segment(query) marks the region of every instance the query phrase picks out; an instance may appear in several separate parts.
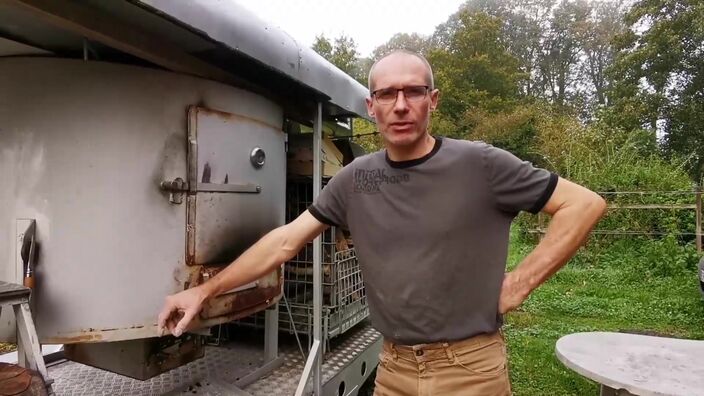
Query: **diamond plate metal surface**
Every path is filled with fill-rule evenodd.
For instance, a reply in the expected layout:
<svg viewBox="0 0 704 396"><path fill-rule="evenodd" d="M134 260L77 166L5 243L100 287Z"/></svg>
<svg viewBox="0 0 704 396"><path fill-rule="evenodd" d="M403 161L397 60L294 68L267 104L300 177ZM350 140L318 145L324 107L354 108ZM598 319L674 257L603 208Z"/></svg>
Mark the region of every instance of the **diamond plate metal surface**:
<svg viewBox="0 0 704 396"><path fill-rule="evenodd" d="M194 394L215 396L234 393L232 386L242 377L253 371L263 363L263 346L241 342L220 346L206 346L205 357L145 381L138 380L70 361L49 367L49 377L55 380L53 388L57 395L84 395L88 396L111 395L190 395ZM295 343L280 343L279 352L284 358L284 364L269 375L243 388L248 394L265 396L292 395L296 389L305 361ZM366 322L357 326L331 342L331 350L326 354L322 369L323 383L329 380L357 356L382 336Z"/></svg>
<svg viewBox="0 0 704 396"><path fill-rule="evenodd" d="M369 325L364 324L350 330L349 333L331 341L331 350L325 354L325 359L322 368L323 384L329 380L357 356L382 336ZM305 361L297 349L287 348L282 347L280 352L285 354L285 361L282 367L244 389L252 395L261 396L275 395L288 396L294 393L301 375Z"/></svg>

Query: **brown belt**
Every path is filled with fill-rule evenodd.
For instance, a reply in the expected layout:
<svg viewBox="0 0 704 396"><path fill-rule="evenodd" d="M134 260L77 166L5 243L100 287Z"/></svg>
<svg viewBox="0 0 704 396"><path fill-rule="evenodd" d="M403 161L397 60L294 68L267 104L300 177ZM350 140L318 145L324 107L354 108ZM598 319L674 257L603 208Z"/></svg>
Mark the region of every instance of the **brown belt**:
<svg viewBox="0 0 704 396"><path fill-rule="evenodd" d="M480 334L462 340L424 344L410 345L406 345L396 344L388 340L384 339L383 347L384 351L391 354L394 358L399 357L409 360L417 361L421 356L425 361L447 358L452 359L452 349L477 346L498 340L503 341L503 335L498 331L490 334Z"/></svg>

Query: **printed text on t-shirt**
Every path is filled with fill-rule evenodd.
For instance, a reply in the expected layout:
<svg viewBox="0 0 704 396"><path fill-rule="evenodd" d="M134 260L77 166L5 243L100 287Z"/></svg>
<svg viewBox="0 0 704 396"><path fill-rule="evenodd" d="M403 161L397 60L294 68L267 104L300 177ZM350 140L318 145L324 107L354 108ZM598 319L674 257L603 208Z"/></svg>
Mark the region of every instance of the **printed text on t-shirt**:
<svg viewBox="0 0 704 396"><path fill-rule="evenodd" d="M410 178L409 174L406 173L394 175L386 175L386 169L356 169L354 172L354 192L359 193L372 194L380 192L380 188L382 184L398 184L408 182Z"/></svg>

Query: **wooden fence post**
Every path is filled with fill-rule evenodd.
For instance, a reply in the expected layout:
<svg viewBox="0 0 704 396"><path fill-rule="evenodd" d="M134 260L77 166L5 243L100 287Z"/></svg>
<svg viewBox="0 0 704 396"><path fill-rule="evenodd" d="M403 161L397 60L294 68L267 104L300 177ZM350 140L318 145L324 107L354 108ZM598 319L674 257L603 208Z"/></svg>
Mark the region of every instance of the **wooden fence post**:
<svg viewBox="0 0 704 396"><path fill-rule="evenodd" d="M702 254L702 191L698 190L695 195L696 203L696 228L695 233L697 252Z"/></svg>

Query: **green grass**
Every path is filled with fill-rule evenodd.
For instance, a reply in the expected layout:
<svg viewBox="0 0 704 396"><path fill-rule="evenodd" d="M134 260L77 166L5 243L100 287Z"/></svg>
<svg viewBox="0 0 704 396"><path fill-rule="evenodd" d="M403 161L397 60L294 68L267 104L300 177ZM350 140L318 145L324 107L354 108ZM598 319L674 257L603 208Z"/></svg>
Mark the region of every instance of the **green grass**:
<svg viewBox="0 0 704 396"><path fill-rule="evenodd" d="M704 305L699 290L696 274L697 255L692 246L682 246L671 240L652 241L631 239L615 241L583 250L557 274L534 292L518 310L507 315L504 329L508 342L512 384L515 395L598 395L597 385L566 368L555 356L554 345L560 337L574 332L593 331L621 331L699 339L704 339ZM514 268L535 244L523 241L513 232L508 268Z"/></svg>

